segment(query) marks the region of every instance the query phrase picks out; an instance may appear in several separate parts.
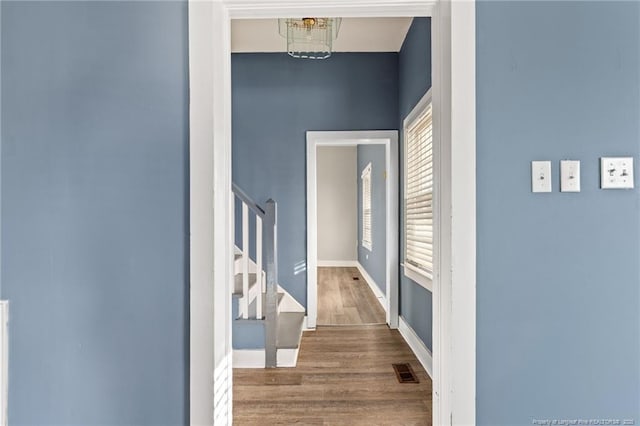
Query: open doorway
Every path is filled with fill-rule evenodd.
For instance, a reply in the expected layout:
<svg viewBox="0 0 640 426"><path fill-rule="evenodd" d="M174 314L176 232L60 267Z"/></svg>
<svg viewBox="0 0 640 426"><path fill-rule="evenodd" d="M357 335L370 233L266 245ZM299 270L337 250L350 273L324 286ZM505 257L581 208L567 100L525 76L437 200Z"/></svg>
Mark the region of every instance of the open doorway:
<svg viewBox="0 0 640 426"><path fill-rule="evenodd" d="M191 352L190 409L192 422L205 422L213 409L217 420L231 417L231 394L230 288L221 285L231 280L233 249L230 236L232 210L223 207L231 205L231 113L231 84L229 31L231 18L272 18L303 15L364 17L369 16L412 16L423 14L435 17L434 56L439 64L434 71L434 102L441 114L434 117L442 126L442 139L446 146L441 162L447 174L456 178L444 192L448 197L443 217L448 217L446 234L450 244L442 258L442 287L434 287L434 317L442 316L441 331L434 328L434 423L439 424L454 418L462 424L473 418L475 389L474 310L475 227L474 192L475 179L473 175L475 138L473 122L475 115L473 49L475 42L473 5L435 1L371 4L354 1L328 5L320 1L308 1L303 5L289 6L272 2L190 2L190 101L191 247ZM215 378L214 392L210 385L210 376ZM453 370L460 373L453 377Z"/></svg>
<svg viewBox="0 0 640 426"><path fill-rule="evenodd" d="M319 145L316 152L317 226L317 300L318 310L317 325L369 325L386 323L387 239L387 201L386 188L387 174L385 145L365 142L354 145ZM309 173L306 178L314 180Z"/></svg>
<svg viewBox="0 0 640 426"><path fill-rule="evenodd" d="M307 132L307 270L307 311L309 328L315 328L319 323L319 291L323 288L319 284L325 262L320 251L320 204L322 200L320 179L326 171L319 170L322 150L334 148L342 149L349 148L355 149L356 194L355 221L357 238L352 252L354 275L347 275L343 278L362 278L384 312L384 322L393 328L397 328L399 291L398 284L398 244L399 240L398 221L398 131L317 131Z"/></svg>
<svg viewBox="0 0 640 426"><path fill-rule="evenodd" d="M232 96L232 176L236 199L243 190L246 205L264 207L270 198L277 204L277 285L279 296L274 304L278 338L275 344L275 363L263 362L273 349L268 346L268 290L264 299L252 296L253 271L260 277L259 257L252 254L252 218L247 222L239 208L235 215L238 255L232 329L235 419L240 422L255 414L256 406L245 403L254 379L265 373L254 368L283 367L304 371L311 368L317 374L340 374L340 366L323 364L322 359L372 358L368 367L366 363L349 367L362 378L351 385L362 387L375 382L375 387L383 389L399 385L391 363L371 349L378 338L389 339L388 344L398 352L393 361L409 364L420 378L421 392L407 391L406 397L421 402L416 418L427 425L431 400L431 380L398 329L399 323L399 148L401 64L399 56L408 35L420 48L405 50L407 57L419 59L420 68L413 71L424 86L430 83L430 32L429 17L411 19L377 18L343 19L339 41L349 41L348 30L367 35L372 25L380 32L385 25L402 22L392 51L337 51L324 61L293 58L283 51L267 52L242 51L231 54ZM339 181L326 191L325 207L339 210L338 215L352 218L333 237L343 241L341 247L324 247L322 237L336 233L336 218L324 229L320 228L321 175ZM232 29L239 23L256 40L266 41L268 35L275 36L276 48L286 47L285 40L276 32L278 20L232 20ZM334 269L334 290L330 295L336 309L321 321L322 274L326 266L341 268L351 266L352 270ZM358 405L364 404L374 410L374 401L365 398L357 404L339 408L323 394L316 403L340 412L341 420L347 423ZM301 333L300 321L293 326L287 319L297 313L285 306L287 301L296 301L306 312L306 331ZM354 294L353 278L360 278L360 290L373 295L369 304ZM265 403L276 401L280 392L286 393L286 386L271 385ZM422 327L430 327L430 311L426 306L417 320ZM291 421L312 421L309 417L292 410L286 413ZM297 398L313 394L313 388L301 384L296 390ZM329 332L334 343L310 346ZM379 315L362 319L368 309L377 309ZM326 389L336 391L347 384L331 383ZM242 241L240 228L248 229L248 242ZM367 377L371 368L383 371L382 375ZM339 179L343 171L350 176L350 183ZM244 247L248 247L246 267L242 261ZM327 329L325 325L353 326ZM287 372L267 373L276 378ZM378 327L353 327L376 323ZM319 165L328 165L327 170L317 170ZM341 204L350 204L351 208L341 209ZM393 129L389 130L353 130L349 129ZM313 404L306 405L312 413Z"/></svg>

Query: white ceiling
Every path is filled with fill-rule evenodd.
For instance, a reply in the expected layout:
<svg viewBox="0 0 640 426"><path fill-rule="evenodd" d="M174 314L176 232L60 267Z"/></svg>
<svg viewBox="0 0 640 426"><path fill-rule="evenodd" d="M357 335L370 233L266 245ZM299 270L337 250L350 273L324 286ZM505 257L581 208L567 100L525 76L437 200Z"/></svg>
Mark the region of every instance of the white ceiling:
<svg viewBox="0 0 640 426"><path fill-rule="evenodd" d="M334 51L339 52L399 52L413 18L343 18L338 36L334 43ZM248 19L246 20L233 20L231 28L231 41L232 53L279 52L286 52L286 40L278 34L278 19Z"/></svg>

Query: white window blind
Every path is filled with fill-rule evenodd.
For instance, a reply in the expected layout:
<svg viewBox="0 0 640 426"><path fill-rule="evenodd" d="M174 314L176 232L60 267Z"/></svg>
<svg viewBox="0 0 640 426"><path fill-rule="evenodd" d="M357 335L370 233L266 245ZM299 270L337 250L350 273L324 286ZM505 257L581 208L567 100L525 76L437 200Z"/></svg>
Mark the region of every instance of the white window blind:
<svg viewBox="0 0 640 426"><path fill-rule="evenodd" d="M433 278L433 182L434 178L433 169L433 134L432 105L430 100L426 107L405 127L405 174L405 264L429 278Z"/></svg>
<svg viewBox="0 0 640 426"><path fill-rule="evenodd" d="M372 222L371 199L371 163L369 163L363 171L361 176L362 182L362 246L372 251Z"/></svg>

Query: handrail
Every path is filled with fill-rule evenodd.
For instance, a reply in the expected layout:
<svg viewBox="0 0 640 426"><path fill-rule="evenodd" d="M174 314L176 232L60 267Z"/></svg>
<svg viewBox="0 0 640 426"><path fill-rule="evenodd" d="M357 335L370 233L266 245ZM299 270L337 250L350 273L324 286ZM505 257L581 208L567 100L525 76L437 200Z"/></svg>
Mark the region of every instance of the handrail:
<svg viewBox="0 0 640 426"><path fill-rule="evenodd" d="M263 209L254 201L237 185L233 182L232 187L233 193L251 209L254 213L264 219L265 214L265 210Z"/></svg>

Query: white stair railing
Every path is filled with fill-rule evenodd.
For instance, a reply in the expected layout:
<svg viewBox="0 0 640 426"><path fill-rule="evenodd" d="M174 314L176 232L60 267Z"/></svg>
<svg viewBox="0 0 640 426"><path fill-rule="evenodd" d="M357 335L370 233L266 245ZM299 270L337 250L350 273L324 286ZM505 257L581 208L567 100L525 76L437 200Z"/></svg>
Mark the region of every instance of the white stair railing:
<svg viewBox="0 0 640 426"><path fill-rule="evenodd" d="M241 188L233 184L233 192L238 200L242 203L242 257L241 261L242 281L242 290L243 294L240 305L243 319L249 319L249 308L255 296L256 302L256 319L265 319L265 367L277 367L277 338L278 316L277 310L278 300L277 245L277 203L271 199L267 201L264 209L257 205ZM255 240L256 244L255 269L255 287L251 287L249 271L250 257L250 223L251 213L255 216L256 223ZM263 292L265 296L265 305L263 313ZM263 255L263 245L265 251Z"/></svg>
<svg viewBox="0 0 640 426"><path fill-rule="evenodd" d="M262 271L263 267L263 220L265 216L265 211L252 200L238 187L234 183L233 191L237 199L241 204L242 208L242 231L241 239L242 243L241 256L242 290L242 296L240 300L241 316L244 319L250 319L249 310L250 306L254 299L256 304L255 319L263 319L263 300L262 293L265 291ZM250 230L250 224L251 214L255 217L256 225L255 234L256 250L255 257L256 269L254 272L256 282L252 284L249 267L251 262L250 255L250 243L251 239Z"/></svg>

